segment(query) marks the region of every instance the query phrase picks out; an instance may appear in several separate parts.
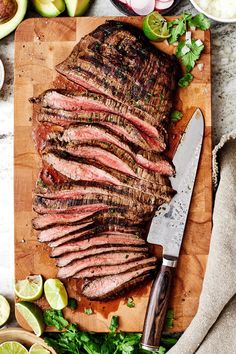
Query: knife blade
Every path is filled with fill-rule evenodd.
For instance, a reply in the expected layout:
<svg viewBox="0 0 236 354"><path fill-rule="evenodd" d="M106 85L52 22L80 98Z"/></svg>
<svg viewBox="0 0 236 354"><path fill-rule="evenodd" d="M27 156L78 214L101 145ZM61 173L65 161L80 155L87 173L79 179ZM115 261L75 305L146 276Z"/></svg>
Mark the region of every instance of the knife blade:
<svg viewBox="0 0 236 354"><path fill-rule="evenodd" d="M202 146L204 131L204 119L199 107L194 113L182 137L173 159L176 170L176 175L170 178L172 186L177 192L170 203L160 206L156 212L151 224L147 240L151 244L161 245L163 248L163 260L161 269L152 287L146 314L141 344L143 348L152 352L156 352L159 346L161 334L164 323L172 281L180 251L190 205Z"/></svg>

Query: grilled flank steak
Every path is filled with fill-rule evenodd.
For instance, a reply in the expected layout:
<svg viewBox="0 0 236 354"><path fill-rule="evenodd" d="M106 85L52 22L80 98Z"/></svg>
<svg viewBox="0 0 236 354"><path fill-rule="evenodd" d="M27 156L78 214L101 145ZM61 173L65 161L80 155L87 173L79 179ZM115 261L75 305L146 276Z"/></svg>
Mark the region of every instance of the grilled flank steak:
<svg viewBox="0 0 236 354"><path fill-rule="evenodd" d="M119 21L108 21L81 39L67 59L57 65L56 70L66 78L68 85L47 90L39 96L29 99L34 105L34 118L37 125L34 135L36 146L42 160L42 166L33 201L33 207L38 216L34 218L32 224L35 229L39 230L38 241L47 243L58 267L58 276L62 278L73 278L83 280L81 294L92 300L106 300L117 296L151 279L156 269L157 261L156 257L151 255L145 240L151 220L157 208L162 204L170 201L174 193L168 178L175 173L173 164L164 155L167 145L169 116L172 109L174 92L180 71L176 58L160 51L150 44L139 29Z"/></svg>

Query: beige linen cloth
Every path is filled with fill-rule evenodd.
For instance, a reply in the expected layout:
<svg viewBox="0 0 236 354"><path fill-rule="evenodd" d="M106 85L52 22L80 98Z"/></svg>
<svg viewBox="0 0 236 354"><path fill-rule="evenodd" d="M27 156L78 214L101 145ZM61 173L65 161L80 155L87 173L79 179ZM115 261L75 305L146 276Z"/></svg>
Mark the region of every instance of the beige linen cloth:
<svg viewBox="0 0 236 354"><path fill-rule="evenodd" d="M236 354L236 129L223 137L219 145L213 150L213 177L215 185L219 182L216 193L213 220L213 229L210 250L205 277L198 310L196 315L187 329L174 347L168 351L168 354L214 354L218 353L227 354Z"/></svg>

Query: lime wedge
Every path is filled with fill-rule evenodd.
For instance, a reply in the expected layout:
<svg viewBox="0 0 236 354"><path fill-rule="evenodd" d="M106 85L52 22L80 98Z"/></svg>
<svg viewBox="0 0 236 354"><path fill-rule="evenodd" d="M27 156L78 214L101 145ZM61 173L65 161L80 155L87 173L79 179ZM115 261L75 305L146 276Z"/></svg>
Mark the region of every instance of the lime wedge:
<svg viewBox="0 0 236 354"><path fill-rule="evenodd" d="M10 315L10 306L8 302L4 296L0 295L0 326L4 325L7 321Z"/></svg>
<svg viewBox="0 0 236 354"><path fill-rule="evenodd" d="M42 346L38 344L34 344L30 347L29 354L50 354L50 351L49 351Z"/></svg>
<svg viewBox="0 0 236 354"><path fill-rule="evenodd" d="M5 342L0 345L0 354L28 354L28 350L21 344L17 342L13 341L7 341L9 342Z"/></svg>
<svg viewBox="0 0 236 354"><path fill-rule="evenodd" d="M41 275L32 275L23 280L19 280L15 285L15 293L20 299L29 301L33 301L38 299L42 296L43 290L43 280Z"/></svg>
<svg viewBox="0 0 236 354"><path fill-rule="evenodd" d="M158 12L152 12L152 13L145 17L143 23L143 29L144 33L148 39L155 41L161 41L170 37L171 34L169 32L167 22Z"/></svg>
<svg viewBox="0 0 236 354"><path fill-rule="evenodd" d="M37 305L30 302L22 301L23 302L16 303L16 307L19 312L28 324L32 329L34 333L38 336L41 336L44 330L45 325L44 327L43 315L42 311Z"/></svg>
<svg viewBox="0 0 236 354"><path fill-rule="evenodd" d="M53 309L57 310L61 310L67 306L68 302L68 296L65 288L63 283L58 279L48 279L44 284L44 290L45 296L49 304Z"/></svg>

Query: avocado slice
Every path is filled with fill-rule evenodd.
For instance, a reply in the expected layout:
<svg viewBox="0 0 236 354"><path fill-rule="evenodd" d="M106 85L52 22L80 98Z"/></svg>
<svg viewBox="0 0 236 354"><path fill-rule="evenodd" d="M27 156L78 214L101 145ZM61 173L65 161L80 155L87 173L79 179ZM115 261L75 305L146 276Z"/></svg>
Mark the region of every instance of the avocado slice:
<svg viewBox="0 0 236 354"><path fill-rule="evenodd" d="M32 1L35 9L41 16L46 17L56 17L62 13L65 9L65 4L63 0L34 0Z"/></svg>
<svg viewBox="0 0 236 354"><path fill-rule="evenodd" d="M0 39L4 38L6 36L12 32L13 32L23 19L26 13L28 2L28 0L16 0L15 3L16 7L14 11L14 15L8 19L6 19L2 22L0 24Z"/></svg>
<svg viewBox="0 0 236 354"><path fill-rule="evenodd" d="M91 3L91 0L65 0L66 5L69 16L74 17L78 16L82 16L88 9Z"/></svg>

